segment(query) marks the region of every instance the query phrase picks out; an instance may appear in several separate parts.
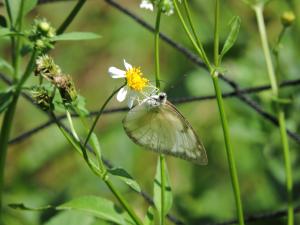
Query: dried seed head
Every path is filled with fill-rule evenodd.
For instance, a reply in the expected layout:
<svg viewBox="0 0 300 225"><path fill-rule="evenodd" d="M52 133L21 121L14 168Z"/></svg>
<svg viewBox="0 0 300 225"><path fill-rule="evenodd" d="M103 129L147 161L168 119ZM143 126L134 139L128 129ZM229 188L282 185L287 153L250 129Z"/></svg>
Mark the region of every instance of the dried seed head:
<svg viewBox="0 0 300 225"><path fill-rule="evenodd" d="M36 65L35 74L37 76L41 76L45 78L50 81L53 81L54 77L58 76L61 74L61 70L59 66L55 64L53 58L48 55L43 55L39 57L38 57L36 61Z"/></svg>
<svg viewBox="0 0 300 225"><path fill-rule="evenodd" d="M58 88L61 96L64 103L70 103L77 99L77 93L72 79L70 75L59 75L61 76L56 76L53 81L54 85Z"/></svg>
<svg viewBox="0 0 300 225"><path fill-rule="evenodd" d="M40 106L44 111L48 111L53 109L53 105L52 103L53 99L48 91L48 90L43 87L35 87L31 92L33 98L36 104Z"/></svg>

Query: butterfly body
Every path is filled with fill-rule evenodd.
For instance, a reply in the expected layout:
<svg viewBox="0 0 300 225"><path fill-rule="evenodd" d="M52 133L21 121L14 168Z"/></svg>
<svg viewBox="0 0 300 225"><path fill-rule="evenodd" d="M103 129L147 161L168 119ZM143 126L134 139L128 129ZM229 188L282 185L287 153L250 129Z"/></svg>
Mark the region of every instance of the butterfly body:
<svg viewBox="0 0 300 225"><path fill-rule="evenodd" d="M130 110L123 121L123 126L128 136L137 144L150 150L160 153L170 155L194 162L201 165L207 164L207 156L204 147L189 123L175 107L168 101L165 93L160 93L157 95L152 95Z"/></svg>

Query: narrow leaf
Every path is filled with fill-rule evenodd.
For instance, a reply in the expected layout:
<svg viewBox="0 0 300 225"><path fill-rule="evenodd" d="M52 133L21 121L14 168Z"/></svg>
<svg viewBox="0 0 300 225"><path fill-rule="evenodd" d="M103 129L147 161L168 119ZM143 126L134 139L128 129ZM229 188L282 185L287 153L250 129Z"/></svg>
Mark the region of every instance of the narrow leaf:
<svg viewBox="0 0 300 225"><path fill-rule="evenodd" d="M169 177L168 172L166 165L165 166L165 178L164 176L165 183L164 202L164 213L165 215L161 215L161 209L162 199L161 192L162 188L161 181L161 168L160 159L158 159L157 165L155 178L154 183L154 203L160 217L165 216L169 211L171 208L173 200Z"/></svg>
<svg viewBox="0 0 300 225"><path fill-rule="evenodd" d="M230 31L225 42L222 50L220 54L219 60L221 61L223 57L233 46L237 39L239 32L240 28L241 20L238 16L236 16L232 18L230 24Z"/></svg>
<svg viewBox="0 0 300 225"><path fill-rule="evenodd" d="M75 225L92 225L95 221L94 217L89 215L84 214L86 213L75 211L64 211L62 212L57 214L44 224L45 225L68 225L66 224Z"/></svg>
<svg viewBox="0 0 300 225"><path fill-rule="evenodd" d="M112 202L108 200L101 197L91 196L85 196L77 198L76 198L72 200L57 207L56 208L56 209L61 210L79 210L85 212L86 212L99 218L113 222L117 224L127 224L127 222L129 222L134 223L131 221L125 221L130 219L129 218L127 214L120 209Z"/></svg>
<svg viewBox="0 0 300 225"><path fill-rule="evenodd" d="M141 189L139 185L132 177L127 171L122 168L112 168L114 169L109 169L108 171L111 175L120 179L128 185L135 191L137 192L141 192Z"/></svg>
<svg viewBox="0 0 300 225"><path fill-rule="evenodd" d="M46 210L52 208L53 208L53 207L49 205L40 207L29 207L27 206L23 203L11 203L13 204L9 204L8 206L14 209L24 210L35 211L41 211Z"/></svg>
<svg viewBox="0 0 300 225"><path fill-rule="evenodd" d="M66 33L56 36L52 38L52 41L71 41L84 40L88 40L97 39L101 37L100 35L94 33L88 32L69 32L71 33Z"/></svg>

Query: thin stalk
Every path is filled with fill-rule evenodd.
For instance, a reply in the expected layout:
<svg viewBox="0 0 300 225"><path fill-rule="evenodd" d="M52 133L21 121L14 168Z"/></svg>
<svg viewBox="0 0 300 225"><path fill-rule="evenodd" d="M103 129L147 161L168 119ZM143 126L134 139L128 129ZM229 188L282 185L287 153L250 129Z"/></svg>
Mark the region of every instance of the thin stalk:
<svg viewBox="0 0 300 225"><path fill-rule="evenodd" d="M269 45L267 39L267 35L265 26L264 22L263 13L263 5L257 5L254 9L256 16L258 26L261 40L263 50L265 57L268 73L269 78L271 86L272 92L272 93L274 96L278 96L278 87L277 80L275 75L275 71L272 63L271 54L269 49Z"/></svg>
<svg viewBox="0 0 300 225"><path fill-rule="evenodd" d="M156 86L159 90L160 86L160 72L159 55L159 35L160 25L161 15L161 11L162 10L158 9L156 20L156 22L154 34L155 52L155 74Z"/></svg>
<svg viewBox="0 0 300 225"><path fill-rule="evenodd" d="M101 107L101 108L98 113L90 129L86 139L84 143L84 147L86 146L93 132L98 121L104 110L106 106L115 94L119 92L118 91L126 85L127 84L123 84L123 85L119 87L119 88L112 92L113 93L109 96Z"/></svg>
<svg viewBox="0 0 300 225"><path fill-rule="evenodd" d="M135 222L138 225L143 225L143 223L140 219L135 213L128 203L123 197L112 184L110 180L108 179L104 179L105 184L106 184L111 191L112 192L119 202L128 213Z"/></svg>
<svg viewBox="0 0 300 225"><path fill-rule="evenodd" d="M4 175L6 158L8 145L8 141L10 136L11 128L15 112L19 94L15 93L13 100L4 115L0 136L0 221L1 223L2 213L3 198L4 186Z"/></svg>
<svg viewBox="0 0 300 225"><path fill-rule="evenodd" d="M155 50L155 70L156 86L159 90L160 86L160 69L159 50L159 34L160 28L161 12L162 14L161 9L158 9L156 20L155 30L154 34ZM165 206L164 208L165 202L165 158L163 154L160 154L160 162L161 182L161 213L160 211L161 217L160 224L163 225L165 224Z"/></svg>
<svg viewBox="0 0 300 225"><path fill-rule="evenodd" d="M277 114L283 150L283 154L285 166L286 182L286 186L288 206L288 218L287 225L294 225L294 217L293 194L293 186L292 169L290 157L290 153L287 135L285 117L284 111L279 102L275 102L276 106ZM272 91L273 97L276 99L280 98L278 84L276 79L275 70L272 61L271 56L271 52L268 43L267 38L267 34L263 14L264 5L258 5L253 8L255 12L260 36L264 55L266 62L268 74L270 80Z"/></svg>
<svg viewBox="0 0 300 225"><path fill-rule="evenodd" d="M188 0L183 0L184 6L188 20L189 23L191 27L193 35L196 40L197 44L201 50L202 56L200 54L200 56L204 61L206 65L208 65L210 64L206 54L203 46L201 41L199 37L199 35L197 35L196 31L191 14L189 8L187 1Z"/></svg>
<svg viewBox="0 0 300 225"><path fill-rule="evenodd" d="M173 0L175 11L176 11L180 21L187 35L196 51L201 59L203 59L210 72L213 70L211 65L207 57L203 57L207 55L206 54L204 50L199 47L193 36L190 32L183 18L182 14L179 9L177 2L177 0ZM192 28L192 25L191 26Z"/></svg>
<svg viewBox="0 0 300 225"><path fill-rule="evenodd" d="M198 54L204 61L207 66L213 80L216 95L217 99L220 116L223 132L226 150L233 189L236 205L237 211L237 215L240 225L244 225L244 220L242 204L240 194L239 185L236 167L235 163L234 156L231 146L228 125L223 102L222 93L219 85L218 76L218 72L214 70L211 64L207 58L202 58L206 55L202 46L201 42L199 41L201 45L197 45L193 38L197 39L196 34L193 28L193 23L191 18L189 15L189 11L187 7L186 11L188 15L188 20L192 28L195 37L192 37L184 21L180 11L177 5L176 0L173 0L174 4L176 10L180 20L188 36L196 50ZM215 66L219 66L219 30L220 4L219 0L216 0L215 13L215 21L214 44L214 60ZM186 1L183 2L187 5Z"/></svg>
<svg viewBox="0 0 300 225"><path fill-rule="evenodd" d="M74 127L70 113L67 110L67 115L69 123L72 132L72 136L65 132L65 131L58 120L57 119L54 113L51 113L51 115L54 119L58 127L62 133L73 147L78 151L82 153L84 158L87 163L89 167L96 176L102 179L117 199L119 202L128 213L133 220L134 220L136 224L141 225L143 224L139 218L135 213L123 196L120 194L110 181L108 175L107 177L106 171L103 173L99 172L98 168L88 159L87 155L87 151L84 146L83 146L79 140L78 136Z"/></svg>
<svg viewBox="0 0 300 225"><path fill-rule="evenodd" d="M23 77L23 82L20 81L17 85L12 101L4 115L3 123L2 124L0 134L0 218L2 218L1 213L2 215L2 208L3 200L2 198L4 186L4 175L6 158L8 145L11 129L12 124L15 113L16 107L21 90L23 84L31 73L33 68L35 58L36 54L33 51L31 59L28 64L24 74Z"/></svg>
<svg viewBox="0 0 300 225"><path fill-rule="evenodd" d="M215 19L214 36L214 63L217 68L219 65L219 29L220 11L220 1L218 0L216 0L215 9Z"/></svg>
<svg viewBox="0 0 300 225"><path fill-rule="evenodd" d="M161 181L161 219L160 224L163 225L165 224L165 212L164 208L165 202L165 186L166 188L165 179L165 165L166 163L165 158L163 154L160 154L160 165Z"/></svg>
<svg viewBox="0 0 300 225"><path fill-rule="evenodd" d="M212 76L214 86L217 99L218 106L223 132L226 150L227 157L228 161L231 178L232 188L233 186L235 200L237 211L237 215L239 222L240 225L244 225L244 219L242 203L240 195L239 183L234 156L234 154L231 145L229 131L228 124L223 102L222 93L219 84L218 76Z"/></svg>
<svg viewBox="0 0 300 225"><path fill-rule="evenodd" d="M57 33L58 35L63 33L67 28L73 20L80 10L86 1L87 0L79 0L69 15L63 23L57 30Z"/></svg>

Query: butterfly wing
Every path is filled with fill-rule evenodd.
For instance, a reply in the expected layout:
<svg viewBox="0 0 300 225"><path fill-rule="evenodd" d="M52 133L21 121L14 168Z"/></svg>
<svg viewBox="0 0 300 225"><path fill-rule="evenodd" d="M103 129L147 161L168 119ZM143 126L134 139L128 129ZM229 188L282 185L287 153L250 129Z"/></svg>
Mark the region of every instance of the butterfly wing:
<svg viewBox="0 0 300 225"><path fill-rule="evenodd" d="M157 107L150 107L148 103L144 102L129 111L123 121L124 128L128 136L137 144L151 150L161 153L175 156L203 165L207 164L207 156L203 145L197 136L195 132L189 123L177 110L169 101Z"/></svg>

